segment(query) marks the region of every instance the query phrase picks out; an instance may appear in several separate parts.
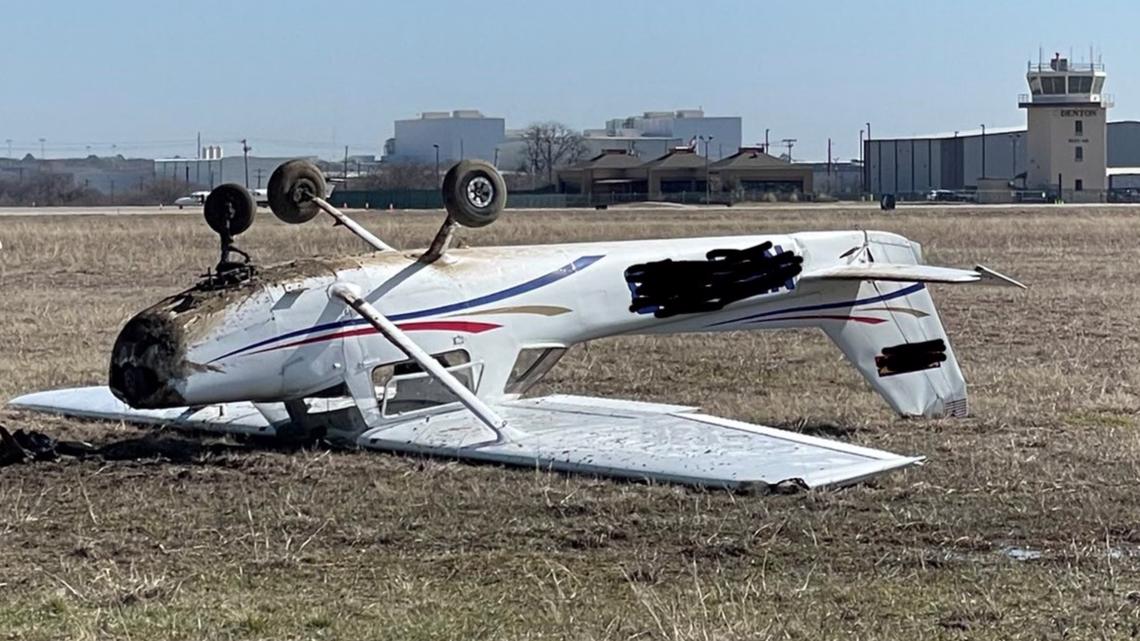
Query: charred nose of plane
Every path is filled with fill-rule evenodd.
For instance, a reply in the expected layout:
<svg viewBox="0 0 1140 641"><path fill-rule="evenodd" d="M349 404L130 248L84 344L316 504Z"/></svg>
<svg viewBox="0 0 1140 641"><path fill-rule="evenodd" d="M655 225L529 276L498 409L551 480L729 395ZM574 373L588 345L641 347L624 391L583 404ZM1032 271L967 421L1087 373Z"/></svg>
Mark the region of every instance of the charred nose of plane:
<svg viewBox="0 0 1140 641"><path fill-rule="evenodd" d="M177 382L184 378L186 365L184 341L179 328L165 315L148 311L140 314L131 319L120 332L113 347L109 375L109 386L115 396L135 408L154 408L175 407L185 405L182 395L176 389Z"/></svg>

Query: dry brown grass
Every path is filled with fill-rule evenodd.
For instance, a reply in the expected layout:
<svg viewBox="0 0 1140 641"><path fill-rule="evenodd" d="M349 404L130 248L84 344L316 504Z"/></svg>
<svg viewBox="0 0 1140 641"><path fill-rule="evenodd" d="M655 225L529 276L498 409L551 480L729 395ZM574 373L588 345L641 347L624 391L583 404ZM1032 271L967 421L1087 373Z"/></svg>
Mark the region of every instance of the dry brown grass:
<svg viewBox="0 0 1140 641"><path fill-rule="evenodd" d="M928 465L841 492L757 498L367 453L264 450L249 446L197 451L189 462L61 462L0 469L0 634L15 638L677 638L1041 639L1130 637L1140 631L1140 487L1135 318L1140 310L1137 211L1125 209L879 211L780 207L754 211L510 214L492 228L464 235L472 245L863 227L896 231L925 243L929 260L954 265L988 264L1032 283L1032 290L937 287L935 295L971 386L975 418L938 423L895 419L822 336L808 331L603 340L568 355L542 389L699 404L711 412L773 425L836 434L870 446L931 457ZM0 397L56 386L102 383L114 333L131 312L188 283L213 261L216 242L195 215L0 219L0 345ZM287 227L262 217L242 245L264 263L319 252L358 251L356 239L326 226ZM139 437L137 429L2 411L3 424L107 442ZM368 226L401 247L424 244L439 220L434 214L367 214ZM1017 561L1002 552L1012 546L1041 551L1040 560Z"/></svg>

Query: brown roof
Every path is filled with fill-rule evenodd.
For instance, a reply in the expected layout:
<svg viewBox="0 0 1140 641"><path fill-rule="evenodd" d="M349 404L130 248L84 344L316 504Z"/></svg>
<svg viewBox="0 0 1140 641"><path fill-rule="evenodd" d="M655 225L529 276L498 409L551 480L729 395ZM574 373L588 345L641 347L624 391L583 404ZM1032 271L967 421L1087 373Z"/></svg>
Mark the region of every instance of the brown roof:
<svg viewBox="0 0 1140 641"><path fill-rule="evenodd" d="M765 153L761 149L749 147L750 148L742 148L735 154L717 161L710 166L714 170L733 169L745 170L754 169L763 169L792 168L793 164Z"/></svg>
<svg viewBox="0 0 1140 641"><path fill-rule="evenodd" d="M600 154L590 159L580 162L569 167L569 169L578 170L601 169L613 169L630 168L640 166L643 162L638 158L629 154L624 150L605 150Z"/></svg>
<svg viewBox="0 0 1140 641"><path fill-rule="evenodd" d="M658 158L645 163L642 168L648 170L679 169L704 168L706 164L706 158L687 148L677 148Z"/></svg>

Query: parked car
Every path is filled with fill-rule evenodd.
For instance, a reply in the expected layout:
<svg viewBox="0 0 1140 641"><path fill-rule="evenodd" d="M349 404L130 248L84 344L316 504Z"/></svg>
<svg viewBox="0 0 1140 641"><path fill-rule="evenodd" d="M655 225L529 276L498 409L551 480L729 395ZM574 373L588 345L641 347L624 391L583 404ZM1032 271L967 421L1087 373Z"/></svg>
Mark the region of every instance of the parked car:
<svg viewBox="0 0 1140 641"><path fill-rule="evenodd" d="M960 200L958 196L954 191L943 189L933 189L926 193L926 201L956 201Z"/></svg>

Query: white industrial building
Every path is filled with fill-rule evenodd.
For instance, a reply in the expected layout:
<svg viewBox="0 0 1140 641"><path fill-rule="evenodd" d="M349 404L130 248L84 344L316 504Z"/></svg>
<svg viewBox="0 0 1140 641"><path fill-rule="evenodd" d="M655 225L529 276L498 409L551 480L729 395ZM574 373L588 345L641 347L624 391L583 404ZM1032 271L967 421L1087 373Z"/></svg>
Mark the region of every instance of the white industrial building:
<svg viewBox="0 0 1140 641"><path fill-rule="evenodd" d="M494 162L497 147L505 141L505 122L503 118L488 117L476 110L457 110L450 112L424 112L418 118L395 121L394 136L385 141L383 160L389 162L432 164L438 160L445 164L465 159L482 159Z"/></svg>
<svg viewBox="0 0 1140 641"><path fill-rule="evenodd" d="M646 112L641 115L608 120L604 129L588 129L583 132L590 157L611 150L622 150L631 155L647 159L658 158L677 146L686 146L695 141L699 153L714 161L737 154L742 145L742 119L737 116L706 116L701 109L682 109L673 111L656 111Z"/></svg>
<svg viewBox="0 0 1140 641"><path fill-rule="evenodd" d="M995 188L1044 192L1074 201L1104 200L1106 189L1123 186L1125 176L1137 173L1129 168L1140 168L1140 121L1105 122L1113 98L1101 92L1107 76L1101 63L1073 63L1057 55L1052 61L1029 63L1026 78L1031 92L1019 95L1019 106L1027 111L1027 126L962 130L934 135L866 140L864 144L864 190L870 193L917 197L932 189L957 191Z"/></svg>
<svg viewBox="0 0 1140 641"><path fill-rule="evenodd" d="M154 164L154 175L156 179L171 179L211 189L217 185L230 182L245 185L252 189L265 187L273 171L280 165L294 157L273 157L233 155L226 155L220 146L204 147L200 158L184 158L178 157L155 159Z"/></svg>

